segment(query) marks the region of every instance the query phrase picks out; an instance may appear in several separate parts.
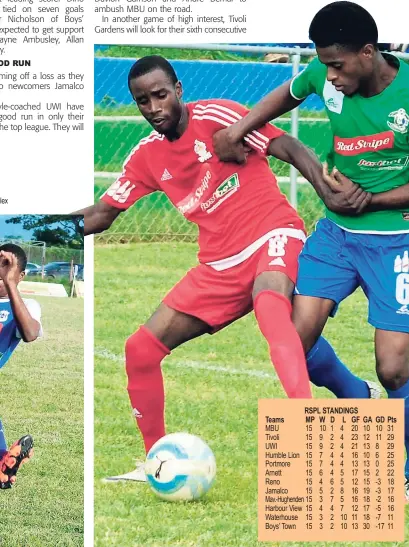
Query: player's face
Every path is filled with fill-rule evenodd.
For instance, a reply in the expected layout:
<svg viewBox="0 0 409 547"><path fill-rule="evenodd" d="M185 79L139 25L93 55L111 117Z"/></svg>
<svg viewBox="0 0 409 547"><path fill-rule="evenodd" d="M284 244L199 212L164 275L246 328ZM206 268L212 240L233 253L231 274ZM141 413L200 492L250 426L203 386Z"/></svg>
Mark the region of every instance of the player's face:
<svg viewBox="0 0 409 547"><path fill-rule="evenodd" d="M130 86L133 97L141 113L144 117L152 126L158 132L166 135L174 132L178 125L182 114L182 105L180 101L182 94L182 88L180 82L174 84L166 73L160 69L157 69L131 80Z"/></svg>
<svg viewBox="0 0 409 547"><path fill-rule="evenodd" d="M0 298L7 298L8 294L2 278L0 276ZM14 281L17 285L25 276L25 272L16 271L15 275L14 276Z"/></svg>
<svg viewBox="0 0 409 547"><path fill-rule="evenodd" d="M317 48L317 53L320 61L327 66L327 80L331 82L335 87L345 95L350 96L357 92L372 77L373 71L373 62L375 51L373 45L367 45L357 52L352 51L335 45L324 48Z"/></svg>

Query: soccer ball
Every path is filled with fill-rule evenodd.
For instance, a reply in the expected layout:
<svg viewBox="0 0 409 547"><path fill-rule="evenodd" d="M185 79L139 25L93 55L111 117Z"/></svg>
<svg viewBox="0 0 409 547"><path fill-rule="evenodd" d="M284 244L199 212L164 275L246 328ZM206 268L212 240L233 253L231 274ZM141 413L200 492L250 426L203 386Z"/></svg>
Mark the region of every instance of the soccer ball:
<svg viewBox="0 0 409 547"><path fill-rule="evenodd" d="M153 445L148 454L145 465L145 471L147 479L153 491L161 498L171 501L188 501L199 498L207 492L213 483L216 473L216 464L213 452L207 444L198 437L187 433L172 433L161 438Z"/></svg>

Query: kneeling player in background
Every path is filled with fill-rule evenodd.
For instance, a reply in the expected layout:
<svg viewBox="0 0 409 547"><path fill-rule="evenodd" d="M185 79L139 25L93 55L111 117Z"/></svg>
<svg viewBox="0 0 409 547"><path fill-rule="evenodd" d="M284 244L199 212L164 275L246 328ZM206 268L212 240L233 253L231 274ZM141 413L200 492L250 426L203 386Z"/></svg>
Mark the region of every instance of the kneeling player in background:
<svg viewBox="0 0 409 547"><path fill-rule="evenodd" d="M291 302L298 269L298 256L305 240L303 221L281 193L265 156L270 155L295 166L333 206L337 206L338 194L332 192L323 180L321 163L308 149L276 127L268 124L246 136L248 158L246 165L224 164L213 154L212 135L221 128L232 124L247 113L247 109L239 104L225 100L203 100L188 104L182 103L182 88L172 66L160 56L149 56L141 59L132 66L128 79L129 89L141 113L155 130L137 145L126 160L123 173L97 204L83 210L86 234L101 232L109 228L118 215L144 196L156 191L163 191L179 211L199 228L199 265L194 268L169 292L150 319L126 341L126 364L129 397L147 452L159 438L165 435L164 408L165 401L161 362L175 347L203 334L216 332L254 309L259 328L268 342L271 358L284 389L289 397L310 398L311 393L303 348L291 320ZM143 468L127 475L133 480L144 480ZM366 195L357 188L355 207L365 202Z"/></svg>
<svg viewBox="0 0 409 547"><path fill-rule="evenodd" d="M41 307L34 299L22 299L18 290L18 284L24 278L27 259L25 252L21 247L11 244L0 245L0 369L4 366L22 338L26 342L31 342L41 336ZM31 457L33 452L33 440L30 435L26 435L16 441L8 450L2 423L0 419L0 489L9 489L15 482L17 472L21 465Z"/></svg>

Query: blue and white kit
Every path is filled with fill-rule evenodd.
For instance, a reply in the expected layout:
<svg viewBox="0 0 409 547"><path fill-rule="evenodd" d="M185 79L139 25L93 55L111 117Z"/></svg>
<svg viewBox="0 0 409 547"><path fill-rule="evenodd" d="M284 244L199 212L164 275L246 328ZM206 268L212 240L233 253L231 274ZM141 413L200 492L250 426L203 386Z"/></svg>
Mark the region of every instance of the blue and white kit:
<svg viewBox="0 0 409 547"><path fill-rule="evenodd" d="M10 301L9 299L0 299L0 369L6 364L15 349L21 340L20 334L18 331L17 324L14 318ZM38 302L32 299L23 299L24 303L33 319L34 319L40 323L40 331L39 336L42 336L41 319L41 308Z"/></svg>
<svg viewBox="0 0 409 547"><path fill-rule="evenodd" d="M321 219L317 224L316 229L307 240L299 258L299 267L296 294L331 299L336 305L331 315L335 315L339 303L361 286L368 300L369 305L368 322L377 329L401 332L409 332L409 233L391 234L372 234L347 231L328 219Z"/></svg>

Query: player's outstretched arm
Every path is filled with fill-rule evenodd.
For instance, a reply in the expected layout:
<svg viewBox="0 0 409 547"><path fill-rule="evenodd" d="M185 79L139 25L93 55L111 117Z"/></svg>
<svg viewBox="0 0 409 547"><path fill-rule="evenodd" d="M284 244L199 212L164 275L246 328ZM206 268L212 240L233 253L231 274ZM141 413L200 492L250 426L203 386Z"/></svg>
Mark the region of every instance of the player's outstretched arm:
<svg viewBox="0 0 409 547"><path fill-rule="evenodd" d="M368 207L368 211L390 210L399 209L409 209L409 183L408 183L400 187L384 192L373 194L371 202Z"/></svg>
<svg viewBox="0 0 409 547"><path fill-rule="evenodd" d="M344 177L344 185L333 180L329 174L323 168L318 158L312 150L308 148L299 141L288 135L285 134L269 142L268 154L294 166L312 185L319 196L323 201L329 210L342 214L352 216L360 214L366 209L372 198L371 194L365 191L358 185Z"/></svg>
<svg viewBox="0 0 409 547"><path fill-rule="evenodd" d="M16 280L20 274L17 258L14 254L10 252L0 251L0 277L3 281L9 298L15 321L22 339L26 342L32 342L38 338L40 331L40 323L33 318L27 308L22 299L17 287L18 282Z"/></svg>
<svg viewBox="0 0 409 547"><path fill-rule="evenodd" d="M121 210L102 201L100 201L95 204L74 213L75 215L84 215L84 235L88 235L102 232L108 229L121 212Z"/></svg>
<svg viewBox="0 0 409 547"><path fill-rule="evenodd" d="M290 92L290 81L283 84L274 90L260 101L249 113L240 120L232 125L214 134L213 138L214 150L221 161L234 161L240 163L245 163L246 155L242 141L247 134L254 130L259 128L268 122L291 110L300 105L304 101L294 99Z"/></svg>

